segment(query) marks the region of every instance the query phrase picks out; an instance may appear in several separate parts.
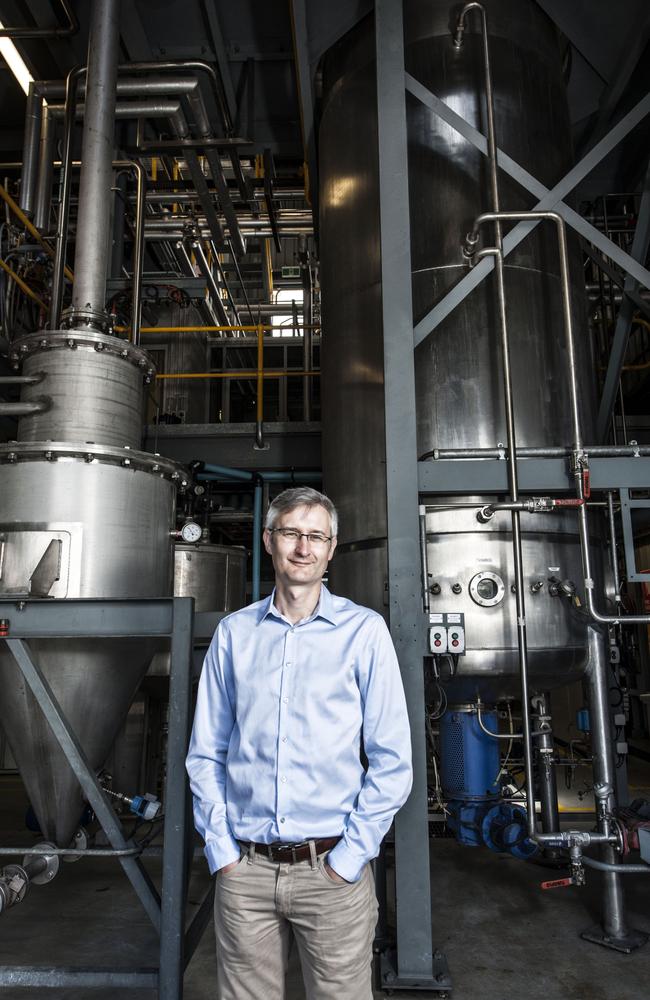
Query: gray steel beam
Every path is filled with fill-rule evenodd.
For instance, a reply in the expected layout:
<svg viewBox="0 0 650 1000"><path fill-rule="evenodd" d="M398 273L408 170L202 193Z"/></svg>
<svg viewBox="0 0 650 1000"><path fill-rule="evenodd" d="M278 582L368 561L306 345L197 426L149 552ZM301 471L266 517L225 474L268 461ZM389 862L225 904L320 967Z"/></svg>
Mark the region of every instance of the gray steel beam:
<svg viewBox="0 0 650 1000"><path fill-rule="evenodd" d="M15 598L0 601L0 617L8 622L10 638L78 637L85 636L101 638L108 637L170 635L172 631L173 620L172 599L142 600L117 600L109 601L86 599L71 599L46 601Z"/></svg>
<svg viewBox="0 0 650 1000"><path fill-rule="evenodd" d="M105 989L118 988L143 989L152 990L158 987L158 974L156 969L116 970L112 967L102 968L67 968L42 966L38 967L0 966L0 987L21 987L70 989L93 988Z"/></svg>
<svg viewBox="0 0 650 1000"><path fill-rule="evenodd" d="M383 338L390 627L401 669L412 732L414 783L408 800L395 819L397 943L397 978L391 981L391 987L407 982L434 990L450 989L445 962L437 953L434 969L429 853L423 664L425 623L422 605L418 509L418 488L410 240L402 3L391 0L376 0L375 11Z"/></svg>
<svg viewBox="0 0 650 1000"><path fill-rule="evenodd" d="M112 848L116 850L125 850L132 846L124 837L120 822L97 779L76 736L72 731L47 681L31 658L29 650L24 641L20 639L10 638L5 641L37 703L76 776L83 791L106 835ZM138 859L131 857L120 857L119 861L156 930L160 930L160 898L148 875Z"/></svg>
<svg viewBox="0 0 650 1000"><path fill-rule="evenodd" d="M613 283L617 285L622 289L625 283L625 274L610 265L608 261L598 252L582 237L581 242L582 249L610 279ZM643 298L639 293L630 289L626 294L634 304L638 310L642 312L646 317L650 318L650 303Z"/></svg>
<svg viewBox="0 0 650 1000"><path fill-rule="evenodd" d="M418 475L420 493L429 495L444 493L453 494L506 493L508 488L506 463L502 460L478 459L446 460L419 462ZM626 486L633 489L650 487L650 457L629 458L625 457L603 458L590 457L589 465L592 490L618 489ZM519 460L517 464L521 492L538 494L573 491L574 485L567 458L530 458Z"/></svg>
<svg viewBox="0 0 650 1000"><path fill-rule="evenodd" d="M542 196L531 211L542 211L557 208L564 197L635 127L650 113L650 94L647 94L557 185ZM416 346L463 301L466 296L492 271L494 264L492 257L486 257L470 270L451 290L415 327L414 340ZM616 247L607 241L612 250L604 251L643 285L650 289L650 273L627 254L622 264L620 249L615 256ZM448 108L424 88L412 77L406 73L405 78L408 91L431 106L447 120ZM503 240L503 252L506 257L536 226L538 222L521 222L509 232ZM519 167L520 175L517 179L522 180L524 175ZM604 237L600 234L598 245ZM503 165L501 157L498 162Z"/></svg>
<svg viewBox="0 0 650 1000"><path fill-rule="evenodd" d="M601 252L627 270L638 268L638 262L562 201L558 201L554 208L574 230L590 243L599 248ZM432 110L456 131L483 153L487 154L487 142L483 134L468 123L440 99L407 74L407 88L415 97ZM525 189L539 199L545 198L550 192L546 187L514 160L502 151L498 149L497 156L499 167ZM646 276L650 277L650 272L645 271Z"/></svg>
<svg viewBox="0 0 650 1000"><path fill-rule="evenodd" d="M236 100L225 43L215 3L210 0L202 0L202 6L206 16L211 37L214 46L216 58L223 87L224 96L231 122L236 118Z"/></svg>
<svg viewBox="0 0 650 1000"><path fill-rule="evenodd" d="M623 287L624 296L619 309L597 420L596 437L597 441L604 441L608 432L621 377L633 317L636 306L629 297L628 292L638 292L639 285L635 278L628 274ZM650 160L646 170L642 196L631 251L631 256L641 264L645 263L650 243Z"/></svg>
<svg viewBox="0 0 650 1000"><path fill-rule="evenodd" d="M192 815L189 788L185 767L191 724L193 598L174 598L174 626L171 645L171 663L169 689L169 719L166 766L164 840L161 910L159 1000L181 1000L184 967L185 923L186 898L188 875L188 844L191 850L192 837L190 819Z"/></svg>
<svg viewBox="0 0 650 1000"><path fill-rule="evenodd" d="M291 7L294 53L294 61L298 90L304 154L309 173L309 192L315 227L317 228L319 215L318 204L318 170L315 139L314 116L314 100L310 66L307 19L307 9L305 0L291 0Z"/></svg>

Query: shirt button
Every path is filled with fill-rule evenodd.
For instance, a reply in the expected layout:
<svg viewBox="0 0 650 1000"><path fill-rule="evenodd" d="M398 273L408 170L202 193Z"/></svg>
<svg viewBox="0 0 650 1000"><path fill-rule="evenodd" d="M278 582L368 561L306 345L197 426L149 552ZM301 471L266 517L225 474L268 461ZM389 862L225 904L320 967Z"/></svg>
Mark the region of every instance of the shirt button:
<svg viewBox="0 0 650 1000"><path fill-rule="evenodd" d="M288 702L288 698L286 697L285 696L282 700L284 704L287 704Z"/></svg>
<svg viewBox="0 0 650 1000"><path fill-rule="evenodd" d="M292 665L290 660L285 663L285 666L290 667Z"/></svg>
<svg viewBox="0 0 650 1000"><path fill-rule="evenodd" d="M285 736L283 737L282 738L282 742L285 743L287 742L287 737Z"/></svg>
<svg viewBox="0 0 650 1000"><path fill-rule="evenodd" d="M282 776L281 779L282 783L286 783L287 779L286 776Z"/></svg>
<svg viewBox="0 0 650 1000"><path fill-rule="evenodd" d="M280 819L280 823L284 824L285 822L285 817L281 817Z"/></svg>

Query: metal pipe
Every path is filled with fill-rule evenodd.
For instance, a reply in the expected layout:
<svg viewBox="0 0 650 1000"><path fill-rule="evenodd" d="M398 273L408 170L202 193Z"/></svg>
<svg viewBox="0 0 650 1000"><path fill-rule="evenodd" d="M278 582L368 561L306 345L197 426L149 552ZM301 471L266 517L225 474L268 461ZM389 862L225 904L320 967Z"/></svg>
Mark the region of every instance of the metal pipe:
<svg viewBox="0 0 650 1000"><path fill-rule="evenodd" d="M423 610L428 615L430 608L430 595L428 577L427 541L426 520L426 508L421 504L418 511L419 515L420 560L421 562L421 577Z"/></svg>
<svg viewBox="0 0 650 1000"><path fill-rule="evenodd" d="M176 77L154 76L149 77L135 76L131 77L119 75L128 71L128 65L118 65L118 76L116 88L117 97L136 97L140 98L187 95L198 88L198 80L194 77ZM65 82L56 80L35 81L37 92L51 103L60 100L65 97ZM86 85L83 80L79 86L78 91L79 97L85 97Z"/></svg>
<svg viewBox="0 0 650 1000"><path fill-rule="evenodd" d="M482 718L482 703L479 697L477 700L477 720L482 731L487 735L497 740L505 740L512 741L516 739L518 740L523 738L523 734L519 733L513 733L503 734L491 731L484 725Z"/></svg>
<svg viewBox="0 0 650 1000"><path fill-rule="evenodd" d="M13 402L0 402L0 417L22 417L47 412L51 407L51 400L45 399L23 402L19 401Z"/></svg>
<svg viewBox="0 0 650 1000"><path fill-rule="evenodd" d="M2 27L0 30L0 37L23 39L47 38L54 37L59 38L68 37L76 33L79 29L79 22L73 10L69 0L60 0L64 14L68 21L68 27L43 28L33 27Z"/></svg>
<svg viewBox="0 0 650 1000"><path fill-rule="evenodd" d="M616 536L616 529L614 511L613 493L610 490L607 494L607 504L609 533L610 555L611 566L613 575L615 600L617 606L621 604L620 587L620 580Z"/></svg>
<svg viewBox="0 0 650 1000"><path fill-rule="evenodd" d="M469 448L465 449L435 449L420 457L420 461L431 456L434 460L477 459L505 459L506 449L500 448ZM619 446L597 445L583 445L583 452L587 455L594 457L631 457L650 456L650 446L632 444ZM517 458L561 458L571 456L573 449L569 447L528 447L516 449Z"/></svg>
<svg viewBox="0 0 650 1000"><path fill-rule="evenodd" d="M46 373L42 372L36 375L0 375L0 385L15 385L19 386L28 385L36 385L43 381Z"/></svg>
<svg viewBox="0 0 650 1000"><path fill-rule="evenodd" d="M41 855L46 858L52 855L77 858L84 857L124 857L135 856L144 852L145 848L138 846L125 849L94 848L90 849L70 848L60 848L53 846L24 848L18 847L6 847L0 848L0 856L26 855L37 856Z"/></svg>
<svg viewBox="0 0 650 1000"><path fill-rule="evenodd" d="M226 327L229 323L229 318L225 308L221 297L219 288L204 253L201 241L193 235L190 236L186 235L184 241L186 250L194 254L202 274L208 286L213 302L214 308Z"/></svg>
<svg viewBox="0 0 650 1000"><path fill-rule="evenodd" d="M72 147L75 118L76 96L80 77L86 73L86 67L76 67L69 72L66 79L65 113L64 120L64 134L61 157L62 164L61 173L61 184L56 241L56 250L52 280L49 325L50 329L59 330L63 299L64 281L66 270L65 259L66 255L70 204Z"/></svg>
<svg viewBox="0 0 650 1000"><path fill-rule="evenodd" d="M265 448L263 424L264 418L264 327L262 323L258 326L257 341L257 382L256 405L256 416L255 447L261 450Z"/></svg>
<svg viewBox="0 0 650 1000"><path fill-rule="evenodd" d="M252 601L255 602L260 599L261 553L263 522L263 481L260 475L255 477L254 498L252 573Z"/></svg>
<svg viewBox="0 0 650 1000"><path fill-rule="evenodd" d="M134 345L140 345L142 282L144 263L144 228L146 180L146 174L140 162L129 160L122 161L113 161L111 166L121 169L131 170L136 173L137 185L137 202L135 236L133 259L132 318L131 323L131 340Z"/></svg>
<svg viewBox="0 0 650 1000"><path fill-rule="evenodd" d="M621 874L650 874L650 865L642 863L640 864L608 863L583 855L582 859L583 863L589 867L606 872Z"/></svg>
<svg viewBox="0 0 650 1000"><path fill-rule="evenodd" d="M40 138L38 171L34 212L34 222L37 229L47 231L50 223L50 210L52 193L54 152L56 128L48 107L46 104L43 108Z"/></svg>
<svg viewBox="0 0 650 1000"><path fill-rule="evenodd" d="M550 693L545 693L536 697L538 713L538 722L536 728L536 740L541 811L541 822L543 833L559 830L560 824L558 801L556 772L553 762L554 747L553 742L553 735L550 723Z"/></svg>
<svg viewBox="0 0 650 1000"><path fill-rule="evenodd" d="M4 187L0 184L0 196L5 202L11 211L49 256L54 257L56 252L27 217ZM72 272L67 268L67 275L72 279Z"/></svg>
<svg viewBox="0 0 650 1000"><path fill-rule="evenodd" d="M180 101L172 99L162 100L145 99L145 100L115 103L114 118L122 120L145 117L152 118L165 118L172 117L180 111ZM51 115L57 120L65 117L65 104L51 104L49 108ZM86 104L77 103L75 109L75 120L85 120Z"/></svg>
<svg viewBox="0 0 650 1000"><path fill-rule="evenodd" d="M594 783L597 811L597 829L602 834L609 834L613 832L612 820L616 806L614 764L612 751L608 672L609 666L606 645L602 633L591 625L588 629L588 644L589 654L586 678L589 694ZM622 885L618 872L609 870L604 877L603 916L603 928L606 935L615 939L627 936ZM613 845L603 847L603 860L607 865L615 864L617 855Z"/></svg>
<svg viewBox="0 0 650 1000"><path fill-rule="evenodd" d="M108 242L114 135L114 121L119 43L120 0L95 0L89 36L86 111L83 133L75 255L76 272L73 287L70 322L103 328L106 324L105 299L108 264Z"/></svg>
<svg viewBox="0 0 650 1000"><path fill-rule="evenodd" d="M27 216L33 217L35 185L36 185L38 158L42 116L42 99L38 93L33 80L29 84L26 102L20 193L20 206Z"/></svg>

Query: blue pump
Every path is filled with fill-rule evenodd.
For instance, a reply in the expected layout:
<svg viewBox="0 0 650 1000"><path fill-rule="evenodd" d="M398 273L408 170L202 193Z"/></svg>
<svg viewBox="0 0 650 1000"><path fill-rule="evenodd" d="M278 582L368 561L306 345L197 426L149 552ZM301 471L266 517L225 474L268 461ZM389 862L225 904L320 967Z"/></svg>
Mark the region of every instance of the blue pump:
<svg viewBox="0 0 650 1000"><path fill-rule="evenodd" d="M523 808L501 801L499 742L481 729L476 711L473 706L449 708L440 721L442 793L447 802L449 827L455 834L458 842L466 846L485 846L498 853L509 853L520 859L532 857L538 850L537 845L528 839L526 813ZM483 725L491 732L498 732L497 712L493 710L484 710L482 714Z"/></svg>

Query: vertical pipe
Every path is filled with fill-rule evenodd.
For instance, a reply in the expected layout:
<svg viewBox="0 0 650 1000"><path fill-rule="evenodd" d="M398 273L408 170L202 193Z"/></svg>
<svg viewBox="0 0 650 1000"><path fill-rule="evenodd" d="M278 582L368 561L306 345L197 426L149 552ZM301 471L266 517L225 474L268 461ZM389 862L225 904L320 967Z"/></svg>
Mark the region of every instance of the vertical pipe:
<svg viewBox="0 0 650 1000"><path fill-rule="evenodd" d="M263 480L261 476L257 476L255 480L254 494L253 539L252 568L252 601L256 603L260 598L261 557L262 531L263 526L262 522L263 506L262 502L263 492Z"/></svg>
<svg viewBox="0 0 650 1000"><path fill-rule="evenodd" d="M614 584L615 596L615 601L617 606L621 604L620 595L620 583L616 537L616 530L613 500L613 494L610 490L607 495L608 522L609 532L610 558Z"/></svg>
<svg viewBox="0 0 650 1000"><path fill-rule="evenodd" d="M310 371L312 362L312 300L311 273L309 263L309 256L306 237L302 234L299 238L299 250L301 262L303 295L303 367L305 371ZM303 379L303 418L306 422L311 420L311 376L305 375Z"/></svg>
<svg viewBox="0 0 650 1000"><path fill-rule="evenodd" d="M550 722L550 694L547 692L537 698L539 721L538 728L540 735L536 738L538 755L539 771L539 782L541 809L541 825L544 833L551 833L560 830L560 822L558 806L556 773L553 761L553 737Z"/></svg>
<svg viewBox="0 0 650 1000"><path fill-rule="evenodd" d="M86 71L85 67L79 67L70 71L66 79L66 88L63 144L56 246L56 252L53 273L49 323L50 329L55 330L59 328L63 299L70 203L72 164L72 147L75 123L76 103L79 79Z"/></svg>
<svg viewBox="0 0 650 1000"><path fill-rule="evenodd" d="M112 183L112 171L119 37L120 0L95 0L90 28L86 90L75 258L75 279L73 287L72 312L100 317L104 312L108 258L108 239L110 216L110 191Z"/></svg>
<svg viewBox="0 0 650 1000"><path fill-rule="evenodd" d="M264 449L264 432L263 428L264 412L264 325L260 322L257 329L257 387L256 410L256 420L255 443L256 448L260 449Z"/></svg>
<svg viewBox="0 0 650 1000"><path fill-rule="evenodd" d="M20 195L19 206L31 219L33 215L40 138L43 101L32 80L29 85L26 104Z"/></svg>
<svg viewBox="0 0 650 1000"><path fill-rule="evenodd" d="M592 740L594 787L597 810L597 827L599 832L609 834L612 829L612 815L616 805L614 790L615 782L611 737L607 648L603 634L591 625L588 629L589 656L587 672ZM604 872L603 877L603 929L606 936L614 939L627 937L621 876L615 872ZM607 845L602 848L602 860L608 863L616 863L617 855L613 846Z"/></svg>
<svg viewBox="0 0 650 1000"><path fill-rule="evenodd" d="M35 226L40 231L45 233L49 231L51 198L52 194L54 150L56 128L54 120L47 106L44 106L41 128L38 174L35 202L34 217Z"/></svg>

